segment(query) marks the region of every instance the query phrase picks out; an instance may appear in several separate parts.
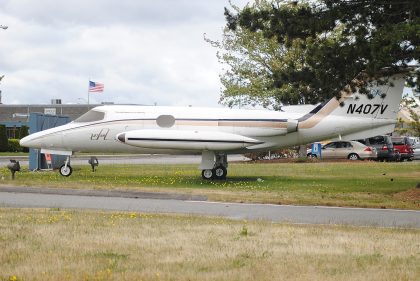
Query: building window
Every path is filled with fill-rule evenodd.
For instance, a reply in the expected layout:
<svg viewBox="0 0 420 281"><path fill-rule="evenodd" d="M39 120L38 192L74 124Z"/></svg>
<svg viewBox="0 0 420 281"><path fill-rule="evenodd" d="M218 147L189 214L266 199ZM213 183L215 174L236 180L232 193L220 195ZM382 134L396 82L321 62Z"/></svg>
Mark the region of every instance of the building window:
<svg viewBox="0 0 420 281"><path fill-rule="evenodd" d="M7 127L6 129L7 137L10 139L15 139L19 137L19 127L18 129L15 125L14 127Z"/></svg>

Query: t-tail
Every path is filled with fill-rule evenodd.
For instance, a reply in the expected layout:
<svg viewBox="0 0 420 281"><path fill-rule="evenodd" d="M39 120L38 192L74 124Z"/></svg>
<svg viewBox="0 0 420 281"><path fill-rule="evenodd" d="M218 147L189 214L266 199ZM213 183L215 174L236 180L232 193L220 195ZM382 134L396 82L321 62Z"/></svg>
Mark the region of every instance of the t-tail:
<svg viewBox="0 0 420 281"><path fill-rule="evenodd" d="M362 94L357 91L349 93L343 93L341 99L333 98L325 103L318 106L308 114L299 119L299 129L310 129L315 127L329 129L333 128L334 132L330 137L338 137L347 140L370 137L378 135L390 133L394 131L405 83L405 74L396 74L388 78L388 82L382 85L376 81L370 82L367 88L369 94Z"/></svg>

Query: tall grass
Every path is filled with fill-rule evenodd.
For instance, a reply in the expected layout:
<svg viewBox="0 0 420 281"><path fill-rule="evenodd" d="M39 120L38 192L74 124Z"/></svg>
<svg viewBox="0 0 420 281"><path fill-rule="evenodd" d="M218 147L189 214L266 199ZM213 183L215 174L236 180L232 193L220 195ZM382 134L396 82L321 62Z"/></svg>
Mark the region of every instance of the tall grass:
<svg viewBox="0 0 420 281"><path fill-rule="evenodd" d="M151 215L132 213L66 211L55 209L45 210L10 209L0 208L0 280L230 280L381 280L420 280L420 230L346 227L340 226L305 226L228 220L217 218L206 218L193 216Z"/></svg>

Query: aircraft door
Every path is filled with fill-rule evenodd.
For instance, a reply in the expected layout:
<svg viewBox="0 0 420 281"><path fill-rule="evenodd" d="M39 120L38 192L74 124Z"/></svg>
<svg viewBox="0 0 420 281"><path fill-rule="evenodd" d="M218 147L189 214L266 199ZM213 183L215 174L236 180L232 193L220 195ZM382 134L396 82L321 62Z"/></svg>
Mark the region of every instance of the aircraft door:
<svg viewBox="0 0 420 281"><path fill-rule="evenodd" d="M135 130L144 129L145 124L144 115L146 114L142 113L137 113L136 112L135 117L125 120L123 131L130 131Z"/></svg>

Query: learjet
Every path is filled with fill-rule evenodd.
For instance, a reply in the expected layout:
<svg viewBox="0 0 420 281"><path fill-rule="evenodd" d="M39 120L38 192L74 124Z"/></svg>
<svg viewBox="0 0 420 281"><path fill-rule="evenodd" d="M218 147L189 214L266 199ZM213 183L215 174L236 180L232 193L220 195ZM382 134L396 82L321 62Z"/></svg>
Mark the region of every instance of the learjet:
<svg viewBox="0 0 420 281"><path fill-rule="evenodd" d="M336 139L349 140L365 138L393 132L405 82L405 74L397 74L390 77L387 84L371 82L368 87L369 95L362 94L357 91L343 91L340 98L334 97L328 101L314 106L308 111L308 105L284 107L282 111L234 109L218 108L177 107L122 105L110 105L95 107L72 122L65 125L30 134L19 142L23 146L38 149L43 153L62 155L67 155L67 159L58 171L64 176L71 176L70 156L77 152L102 152L160 154L202 154L200 168L203 179L226 179L228 164L227 155L232 154L265 151L304 144L327 139Z"/></svg>

